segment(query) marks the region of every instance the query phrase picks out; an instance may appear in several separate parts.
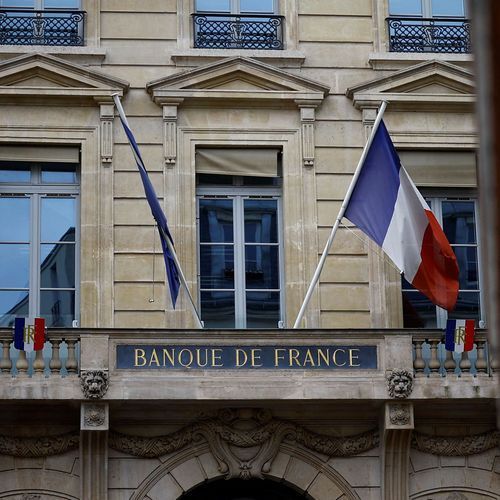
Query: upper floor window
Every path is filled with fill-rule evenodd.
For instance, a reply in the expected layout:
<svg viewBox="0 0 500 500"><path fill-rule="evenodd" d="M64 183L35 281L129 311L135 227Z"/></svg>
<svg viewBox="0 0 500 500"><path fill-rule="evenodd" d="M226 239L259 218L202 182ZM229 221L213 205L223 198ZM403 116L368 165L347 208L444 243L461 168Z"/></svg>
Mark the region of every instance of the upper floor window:
<svg viewBox="0 0 500 500"><path fill-rule="evenodd" d="M389 0L389 16L388 20L389 46L391 52L425 52L466 53L471 52L470 23L467 17L467 0Z"/></svg>
<svg viewBox="0 0 500 500"><path fill-rule="evenodd" d="M283 49L283 17L277 15L277 0L196 0L195 7L196 12L193 16L194 48L251 49Z"/></svg>
<svg viewBox="0 0 500 500"><path fill-rule="evenodd" d="M85 12L80 10L80 0L0 0L0 44L27 45L74 46L84 45L84 24Z"/></svg>
<svg viewBox="0 0 500 500"><path fill-rule="evenodd" d="M12 325L15 317L45 317L47 326L70 326L77 317L77 268L79 228L77 223L79 210L78 204L79 194L78 162L71 157L78 156L78 150L61 151L51 148L45 151L37 147L35 153L41 152L49 156L55 152L55 158L43 158L48 161L8 161L2 152L0 164L0 219L2 223L0 229L0 326Z"/></svg>

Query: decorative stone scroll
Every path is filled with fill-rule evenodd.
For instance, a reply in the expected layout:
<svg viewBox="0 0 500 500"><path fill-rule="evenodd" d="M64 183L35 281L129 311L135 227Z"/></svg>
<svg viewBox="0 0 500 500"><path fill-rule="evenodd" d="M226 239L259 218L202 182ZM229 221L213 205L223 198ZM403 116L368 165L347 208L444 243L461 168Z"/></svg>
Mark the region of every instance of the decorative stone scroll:
<svg viewBox="0 0 500 500"><path fill-rule="evenodd" d="M92 399L101 399L106 393L109 386L109 374L107 370L82 370L80 376L81 387L85 398Z"/></svg>
<svg viewBox="0 0 500 500"><path fill-rule="evenodd" d="M389 396L392 398L400 399L404 399L409 397L412 391L413 387L413 374L406 370L402 369L393 369L387 377L387 384Z"/></svg>
<svg viewBox="0 0 500 500"><path fill-rule="evenodd" d="M37 458L60 454L78 448L79 444L79 433L75 432L56 436L32 437L22 437L0 436L0 455L8 455L16 457L31 458Z"/></svg>
<svg viewBox="0 0 500 500"><path fill-rule="evenodd" d="M101 139L101 160L104 166L108 166L112 163L113 155L113 132L114 110L114 103L100 103L100 117L101 127L100 131Z"/></svg>
<svg viewBox="0 0 500 500"><path fill-rule="evenodd" d="M242 410L224 410L215 418L204 419L169 435L154 437L131 436L111 431L109 438L109 446L116 450L136 456L151 458L175 452L192 443L203 441L207 442L218 464L219 471L228 478L263 478L262 474L268 472L282 442L291 441L317 452L331 456L353 456L378 446L379 442L378 433L374 431L347 437L335 437L317 434L289 421L273 418L269 412L258 410L240 409Z"/></svg>

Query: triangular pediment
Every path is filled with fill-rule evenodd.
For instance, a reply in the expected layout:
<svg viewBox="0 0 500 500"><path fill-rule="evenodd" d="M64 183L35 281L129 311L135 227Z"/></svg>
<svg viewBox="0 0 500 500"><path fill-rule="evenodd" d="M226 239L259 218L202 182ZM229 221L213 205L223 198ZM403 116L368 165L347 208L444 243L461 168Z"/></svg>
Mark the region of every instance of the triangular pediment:
<svg viewBox="0 0 500 500"><path fill-rule="evenodd" d="M49 100L69 97L75 100L86 100L90 99L100 101L110 100L113 93L121 95L127 91L129 84L125 81L108 76L94 70L45 54L29 54L7 60L0 63L0 98L8 96L11 100L17 97L25 100L30 98L37 99L44 98Z"/></svg>
<svg viewBox="0 0 500 500"><path fill-rule="evenodd" d="M298 100L303 99L321 101L328 93L329 87L323 84L288 73L276 67L246 57L236 57L226 59L188 71L156 80L147 84L147 89L157 103L165 102L170 99L227 100L235 99L240 100L252 99L271 100Z"/></svg>
<svg viewBox="0 0 500 500"><path fill-rule="evenodd" d="M456 109L457 108L469 108L473 105L475 98L475 87L472 73L455 65L440 61L429 61L406 68L390 75L357 85L348 89L346 93L353 101L356 108L372 107L383 100L387 100L392 108L417 108L422 109L427 107Z"/></svg>

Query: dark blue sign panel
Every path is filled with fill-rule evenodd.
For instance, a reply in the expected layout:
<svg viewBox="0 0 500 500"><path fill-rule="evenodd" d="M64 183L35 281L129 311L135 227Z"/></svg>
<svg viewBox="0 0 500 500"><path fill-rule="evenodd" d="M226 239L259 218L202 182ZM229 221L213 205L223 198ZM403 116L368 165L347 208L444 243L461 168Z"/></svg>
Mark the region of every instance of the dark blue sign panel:
<svg viewBox="0 0 500 500"><path fill-rule="evenodd" d="M336 345L306 346L302 345L298 346L248 346L226 345L217 346L195 345L155 345L143 344L139 345L119 344L117 348L117 357L116 368L121 369L148 370L157 369L299 369L377 369L377 346L344 346Z"/></svg>

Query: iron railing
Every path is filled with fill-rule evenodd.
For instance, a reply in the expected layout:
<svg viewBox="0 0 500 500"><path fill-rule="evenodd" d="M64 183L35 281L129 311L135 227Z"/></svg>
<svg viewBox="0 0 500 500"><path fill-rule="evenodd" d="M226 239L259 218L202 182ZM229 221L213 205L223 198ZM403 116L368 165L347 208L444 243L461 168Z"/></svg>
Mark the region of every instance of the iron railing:
<svg viewBox="0 0 500 500"><path fill-rule="evenodd" d="M451 53L471 53L471 44L470 21L466 19L456 20L441 18L399 17L392 17L387 18L389 38L389 50L392 52L416 52Z"/></svg>
<svg viewBox="0 0 500 500"><path fill-rule="evenodd" d="M269 15L236 15L214 14L193 14L194 48L249 49L276 49L280 50L284 49L283 36L284 17Z"/></svg>
<svg viewBox="0 0 500 500"><path fill-rule="evenodd" d="M84 46L84 23L86 12L84 11L53 9L46 10L0 9L0 44L23 45L68 46Z"/></svg>

